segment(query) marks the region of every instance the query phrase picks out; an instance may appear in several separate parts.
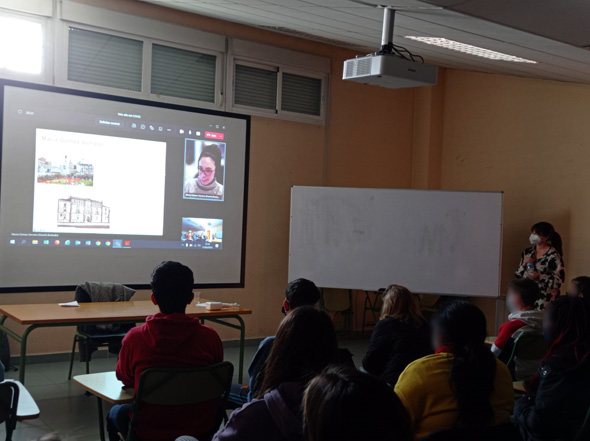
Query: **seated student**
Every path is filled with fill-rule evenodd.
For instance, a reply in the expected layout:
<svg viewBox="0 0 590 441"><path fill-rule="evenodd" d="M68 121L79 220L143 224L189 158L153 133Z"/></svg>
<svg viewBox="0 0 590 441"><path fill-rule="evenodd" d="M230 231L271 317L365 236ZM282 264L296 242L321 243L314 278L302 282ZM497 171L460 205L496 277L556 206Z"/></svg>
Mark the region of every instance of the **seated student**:
<svg viewBox="0 0 590 441"><path fill-rule="evenodd" d="M514 418L525 441L573 440L584 421L590 405L590 305L581 299L564 296L557 299L547 310L543 333L551 347L541 365L536 376L528 386L527 395L516 402L514 413Z"/></svg>
<svg viewBox="0 0 590 441"><path fill-rule="evenodd" d="M343 441L409 441L413 439L412 428L407 413L399 399L388 385L377 378L349 368L330 368L310 382L305 394L303 409L307 441L328 441L332 440Z"/></svg>
<svg viewBox="0 0 590 441"><path fill-rule="evenodd" d="M590 277L584 276L580 276L571 280L568 286L566 294L571 297L580 297L590 301Z"/></svg>
<svg viewBox="0 0 590 441"><path fill-rule="evenodd" d="M362 362L362 366L366 372L373 375L394 386L401 372L413 361L432 353L432 348L430 338L430 329L420 310L419 295L411 293L406 287L391 284L383 294L383 303L380 321L375 325L367 352Z"/></svg>
<svg viewBox="0 0 590 441"><path fill-rule="evenodd" d="M533 279L516 279L511 282L509 286L506 300L506 304L510 312L508 317L509 321L501 325L499 329L498 335L491 349L495 356L505 363L509 361L514 345L515 340L523 334L536 334L541 336L543 323L543 312L535 309L535 302L540 298L540 290L538 285ZM532 361L522 360L516 359L514 377L517 380L525 380L533 376L540 360Z"/></svg>
<svg viewBox="0 0 590 441"><path fill-rule="evenodd" d="M436 349L435 354L417 360L410 364L400 376L395 387L395 391L408 411L416 440L436 431L453 428L480 429L509 422L514 400L512 379L509 371L505 364L495 358L484 342L486 337L486 320L482 311L474 305L465 301L455 301L447 304L439 311L433 320L433 342Z"/></svg>
<svg viewBox="0 0 590 441"><path fill-rule="evenodd" d="M214 436L213 441L261 440L268 441L300 441L302 437L302 419L300 410L303 398L303 394L308 382L337 358L337 340L333 325L327 314L306 305L296 309L285 317L280 325L271 351L264 369L265 374L261 390L254 400L233 412L226 426Z"/></svg>
<svg viewBox="0 0 590 441"><path fill-rule="evenodd" d="M302 306L314 306L319 302L321 294L316 285L312 281L301 278L291 281L286 288L282 312L286 315L296 308ZM256 381L267 360L272 348L275 339L274 335L266 338L261 342L257 351L248 369L249 379L249 394L250 398L257 395L262 379L260 378L257 383Z"/></svg>
<svg viewBox="0 0 590 441"><path fill-rule="evenodd" d="M116 371L117 377L127 388L137 388L142 372L151 367L191 367L206 366L223 361L223 347L219 336L214 330L201 324L199 319L185 316L186 306L191 303L194 297L192 290L194 282L192 270L178 262L166 261L155 268L152 274L152 302L159 306L160 312L148 318L143 326L132 328L123 340ZM135 427L138 438L144 441L160 441L188 434L201 435L209 429L219 406L205 403L194 406L159 406L145 404L142 408ZM118 431L126 436L132 405L119 405L112 408L107 417L107 427L110 441L119 441Z"/></svg>

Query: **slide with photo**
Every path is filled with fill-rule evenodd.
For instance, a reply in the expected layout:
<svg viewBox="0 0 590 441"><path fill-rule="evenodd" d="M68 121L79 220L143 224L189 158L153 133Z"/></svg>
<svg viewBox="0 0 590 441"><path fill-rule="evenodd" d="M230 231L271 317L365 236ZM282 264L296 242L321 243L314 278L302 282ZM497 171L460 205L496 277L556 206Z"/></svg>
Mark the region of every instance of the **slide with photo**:
<svg viewBox="0 0 590 441"><path fill-rule="evenodd" d="M144 287L154 266L164 260L192 262L200 286L244 286L245 212L247 180L249 117L186 107L0 80L2 107L0 198L0 291L23 290L62 290L88 280L101 280Z"/></svg>
<svg viewBox="0 0 590 441"><path fill-rule="evenodd" d="M140 235L159 236L163 235L166 167L166 142L40 129L36 130L36 171L33 210L33 232L54 232L135 236Z"/></svg>

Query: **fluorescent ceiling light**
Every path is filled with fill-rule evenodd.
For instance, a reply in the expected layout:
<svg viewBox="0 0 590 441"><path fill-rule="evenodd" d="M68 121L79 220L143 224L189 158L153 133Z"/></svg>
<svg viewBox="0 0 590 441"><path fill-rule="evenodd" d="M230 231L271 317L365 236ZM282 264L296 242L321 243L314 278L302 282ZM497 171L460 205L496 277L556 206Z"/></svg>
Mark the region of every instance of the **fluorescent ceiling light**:
<svg viewBox="0 0 590 441"><path fill-rule="evenodd" d="M20 19L5 17L0 17L0 68L23 73L36 74L40 74L42 70L43 48L43 38L42 27L40 23Z"/></svg>
<svg viewBox="0 0 590 441"><path fill-rule="evenodd" d="M405 38L431 45L461 52L467 54L481 57L493 60L538 64L535 61L490 50L443 38L412 36L405 36Z"/></svg>

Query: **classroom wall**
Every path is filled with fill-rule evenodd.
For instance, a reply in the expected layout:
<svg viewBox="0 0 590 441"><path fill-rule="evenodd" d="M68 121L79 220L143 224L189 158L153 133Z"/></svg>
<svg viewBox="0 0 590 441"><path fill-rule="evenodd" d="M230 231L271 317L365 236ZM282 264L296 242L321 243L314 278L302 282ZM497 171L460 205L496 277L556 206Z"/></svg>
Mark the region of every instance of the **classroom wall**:
<svg viewBox="0 0 590 441"><path fill-rule="evenodd" d="M356 53L347 50L196 15L168 9L132 0L80 0L80 2L232 36L331 58L329 124L324 126L258 117L252 117L248 208L245 289L202 291L202 297L237 303L254 310L254 314L246 319L247 337L259 337L273 334L282 317L280 310L287 280L290 189L292 185L323 185L326 181L331 185L397 187L409 187L411 182L413 90L395 91L341 82L343 61ZM73 328L56 328L35 331L31 334L28 353L34 354L71 351ZM2 295L2 303L34 303L67 301L73 298L73 292L57 293L29 293ZM224 339L236 339L239 333L222 327L217 328ZM139 292L135 298L148 299L150 292ZM11 340L12 354L18 353L19 346ZM150 268L146 268L146 284L149 280Z"/></svg>
<svg viewBox="0 0 590 441"><path fill-rule="evenodd" d="M440 169L442 189L461 190L504 191L504 227L502 277L502 288L504 293L519 262L520 254L527 245L531 226L538 221L550 221L563 236L567 279L590 273L590 256L585 249L590 240L590 175L588 171L590 156L590 126L588 122L588 111L590 104L590 86L450 70L446 74L444 96L444 115ZM493 316L493 301L481 300L477 302L486 309L488 317Z"/></svg>
<svg viewBox="0 0 590 441"><path fill-rule="evenodd" d="M295 185L324 185L358 187L505 190L505 226L502 286L506 287L521 251L527 244L529 225L539 220L551 220L564 235L569 276L585 273L589 263L583 249L590 233L584 228L590 219L590 207L584 204L586 193L590 192L590 177L586 172L585 149L590 141L590 126L585 122L590 95L590 87L562 83L440 69L438 86L418 89L391 90L341 81L342 62L355 54L343 49L130 0L77 0L86 3L260 42L331 58L329 124L322 126L258 117L252 118L246 272L245 289L204 291L202 296L224 301L236 302L255 311L246 321L248 338L273 334L281 318L280 309L287 277L290 186ZM35 330L30 340L29 354L64 352L71 349L72 328ZM73 292L61 293L31 293L2 295L1 303L33 303L67 301L73 299ZM475 299L493 325L495 305L493 300ZM219 328L222 338L237 338L237 332ZM148 299L149 292L139 292L135 298ZM13 354L18 352L18 345L11 340ZM146 283L151 268L146 270Z"/></svg>

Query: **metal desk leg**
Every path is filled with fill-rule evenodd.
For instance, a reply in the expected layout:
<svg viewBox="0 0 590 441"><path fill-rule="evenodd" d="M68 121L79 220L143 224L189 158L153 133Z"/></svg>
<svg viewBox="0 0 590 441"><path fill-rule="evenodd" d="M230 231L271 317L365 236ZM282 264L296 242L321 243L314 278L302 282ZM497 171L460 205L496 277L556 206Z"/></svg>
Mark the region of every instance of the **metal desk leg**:
<svg viewBox="0 0 590 441"><path fill-rule="evenodd" d="M239 359L238 376L238 380L241 384L243 381L243 370L245 347L245 323L240 315L230 315L232 316L220 317L216 317L206 318L208 321L232 328L240 330L240 352ZM234 324L226 321L223 319L234 319L238 321L239 325ZM206 320L201 319L202 323Z"/></svg>
<svg viewBox="0 0 590 441"><path fill-rule="evenodd" d="M98 409L99 427L100 439L101 441L105 441L105 423L104 419L103 410L102 400L101 398L97 396L98 405Z"/></svg>
<svg viewBox="0 0 590 441"><path fill-rule="evenodd" d="M20 345L21 345L20 349L19 372L19 380L23 385L25 382L25 368L26 364L27 344L29 334L38 326L30 325L24 332L20 340Z"/></svg>
<svg viewBox="0 0 590 441"><path fill-rule="evenodd" d="M240 345L239 366L239 370L238 379L241 384L243 380L243 373L245 345L245 325L244 321L240 315L235 317L240 323Z"/></svg>

